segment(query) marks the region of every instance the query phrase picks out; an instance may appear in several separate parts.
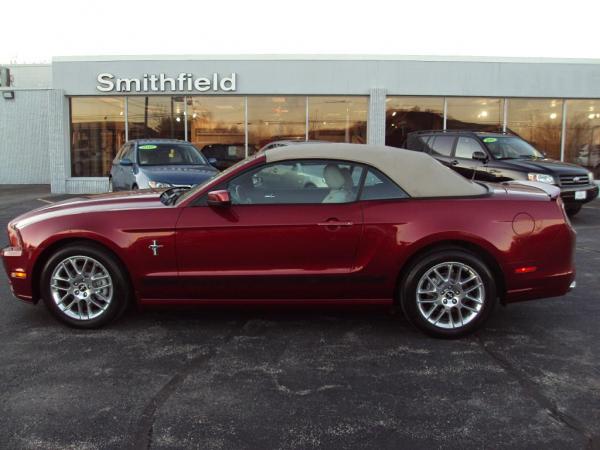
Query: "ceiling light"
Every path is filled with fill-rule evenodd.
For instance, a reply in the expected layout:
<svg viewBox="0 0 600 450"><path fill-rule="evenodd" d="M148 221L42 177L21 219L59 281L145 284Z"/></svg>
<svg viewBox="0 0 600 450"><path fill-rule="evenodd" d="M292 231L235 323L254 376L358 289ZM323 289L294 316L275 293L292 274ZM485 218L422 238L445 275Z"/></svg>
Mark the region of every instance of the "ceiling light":
<svg viewBox="0 0 600 450"><path fill-rule="evenodd" d="M550 120L551 118L553 120L557 118L557 113L554 113L554 112L550 114Z"/></svg>
<svg viewBox="0 0 600 450"><path fill-rule="evenodd" d="M392 114L393 118L395 115L396 117L397 111L394 111Z"/></svg>
<svg viewBox="0 0 600 450"><path fill-rule="evenodd" d="M590 119L594 119L595 118L595 114L592 113L588 115L589 120Z"/></svg>

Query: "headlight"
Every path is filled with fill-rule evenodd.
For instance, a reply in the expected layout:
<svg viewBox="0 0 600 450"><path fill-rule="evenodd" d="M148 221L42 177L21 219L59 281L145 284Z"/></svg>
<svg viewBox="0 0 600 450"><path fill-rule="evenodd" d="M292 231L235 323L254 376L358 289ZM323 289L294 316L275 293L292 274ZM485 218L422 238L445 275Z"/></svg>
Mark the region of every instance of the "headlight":
<svg viewBox="0 0 600 450"><path fill-rule="evenodd" d="M555 182L554 178L550 175L538 173L528 173L528 179L529 181L533 181L551 184L555 184Z"/></svg>
<svg viewBox="0 0 600 450"><path fill-rule="evenodd" d="M149 181L148 183L151 188L160 188L171 187L171 184L167 183L153 181Z"/></svg>
<svg viewBox="0 0 600 450"><path fill-rule="evenodd" d="M588 174L589 178L589 181L592 182L594 181L594 173L590 171Z"/></svg>
<svg viewBox="0 0 600 450"><path fill-rule="evenodd" d="M22 248L22 239L19 230L15 227L17 226L13 225L8 227L8 231L9 245L12 247Z"/></svg>

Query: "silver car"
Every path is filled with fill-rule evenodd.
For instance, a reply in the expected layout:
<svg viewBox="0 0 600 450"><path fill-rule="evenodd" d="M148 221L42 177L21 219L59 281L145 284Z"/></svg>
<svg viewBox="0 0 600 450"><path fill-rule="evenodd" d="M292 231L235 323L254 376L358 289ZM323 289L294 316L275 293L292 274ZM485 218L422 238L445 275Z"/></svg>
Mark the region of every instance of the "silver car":
<svg viewBox="0 0 600 450"><path fill-rule="evenodd" d="M139 139L129 141L124 144L113 161L109 178L111 187L114 191L152 188L189 187L199 184L216 175L219 171L200 152L196 147L185 141L169 139Z"/></svg>

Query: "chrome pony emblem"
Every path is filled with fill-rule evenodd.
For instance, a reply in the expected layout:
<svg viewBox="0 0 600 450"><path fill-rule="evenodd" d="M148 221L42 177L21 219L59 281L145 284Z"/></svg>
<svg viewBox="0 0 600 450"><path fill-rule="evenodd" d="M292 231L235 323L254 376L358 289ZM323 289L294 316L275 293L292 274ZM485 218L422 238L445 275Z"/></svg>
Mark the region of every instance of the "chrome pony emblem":
<svg viewBox="0 0 600 450"><path fill-rule="evenodd" d="M156 240L153 240L151 245L148 246L148 248L152 251L153 255L154 256L158 256L158 249L162 247L163 247L163 245L159 245Z"/></svg>

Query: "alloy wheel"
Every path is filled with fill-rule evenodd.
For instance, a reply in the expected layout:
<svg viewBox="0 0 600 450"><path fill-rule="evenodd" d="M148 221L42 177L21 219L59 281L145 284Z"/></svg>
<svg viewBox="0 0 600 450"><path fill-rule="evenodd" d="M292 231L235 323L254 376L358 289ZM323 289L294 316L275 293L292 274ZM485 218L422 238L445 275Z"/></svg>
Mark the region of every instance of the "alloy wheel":
<svg viewBox="0 0 600 450"><path fill-rule="evenodd" d="M432 267L425 272L417 284L417 301L418 311L428 322L436 327L444 329L454 329L463 327L474 320L482 311L485 301L485 287L481 277L472 267L460 262L443 262Z"/></svg>
<svg viewBox="0 0 600 450"><path fill-rule="evenodd" d="M113 298L113 282L110 274L104 265L92 257L79 255L66 258L56 265L50 279L50 289L53 300L62 313L73 319L85 321L97 318L107 310Z"/></svg>

